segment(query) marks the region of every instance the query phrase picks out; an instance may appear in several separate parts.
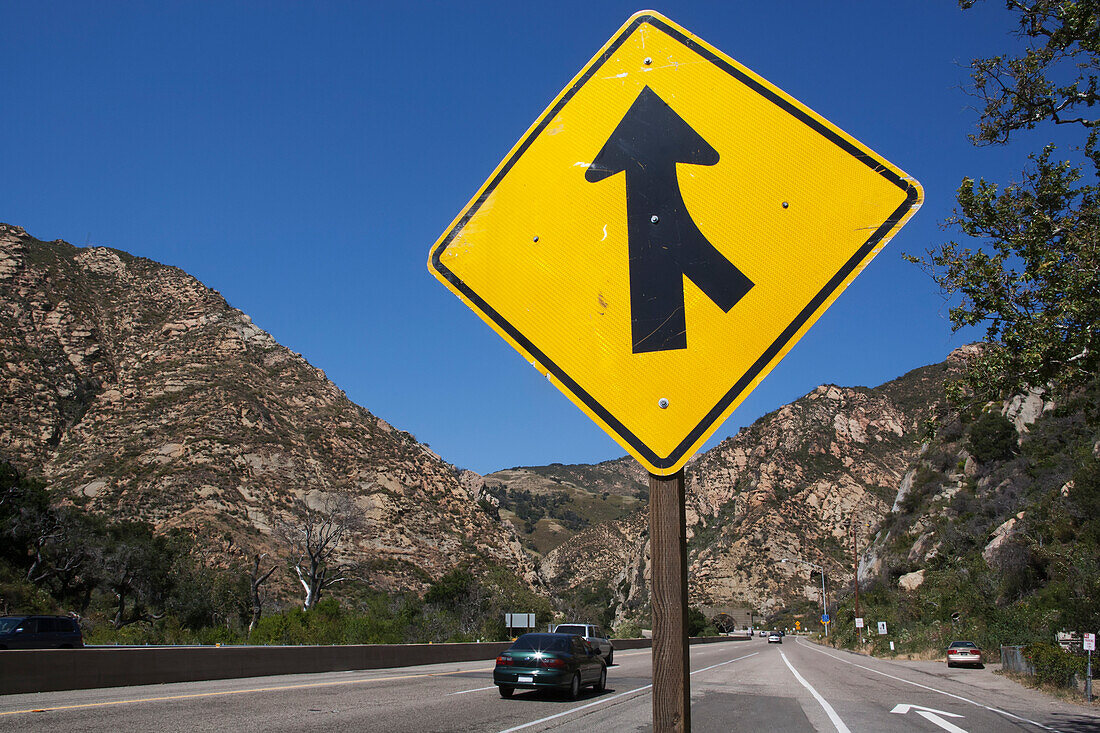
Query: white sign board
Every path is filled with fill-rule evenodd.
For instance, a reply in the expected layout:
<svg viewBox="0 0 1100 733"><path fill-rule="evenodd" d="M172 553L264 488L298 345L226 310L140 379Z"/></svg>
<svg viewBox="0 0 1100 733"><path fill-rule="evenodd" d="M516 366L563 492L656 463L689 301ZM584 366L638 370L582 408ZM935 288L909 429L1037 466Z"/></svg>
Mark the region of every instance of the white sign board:
<svg viewBox="0 0 1100 733"><path fill-rule="evenodd" d="M535 614L509 614L505 613L505 625L509 628L535 628Z"/></svg>
<svg viewBox="0 0 1100 733"><path fill-rule="evenodd" d="M1083 641L1083 649L1087 651L1095 651L1096 647L1096 633L1085 633Z"/></svg>
<svg viewBox="0 0 1100 733"><path fill-rule="evenodd" d="M887 635L887 622L880 621L877 625L878 627L878 635Z"/></svg>
<svg viewBox="0 0 1100 733"><path fill-rule="evenodd" d="M864 619L861 617L856 617L855 622L856 629L857 628L864 628Z"/></svg>

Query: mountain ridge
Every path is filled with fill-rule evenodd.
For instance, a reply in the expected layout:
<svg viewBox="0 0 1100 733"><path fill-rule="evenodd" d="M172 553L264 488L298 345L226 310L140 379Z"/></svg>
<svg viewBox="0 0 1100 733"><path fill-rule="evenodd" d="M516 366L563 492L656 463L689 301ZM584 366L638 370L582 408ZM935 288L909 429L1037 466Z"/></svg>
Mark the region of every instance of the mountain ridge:
<svg viewBox="0 0 1100 733"><path fill-rule="evenodd" d="M295 500L316 504L328 493L349 492L363 514L364 528L353 536L346 552L370 563L373 584L388 591L420 590L458 565L489 561L512 568L530 584L538 584L534 568L511 530L480 508L453 467L407 434L352 402L320 370L280 344L217 293L179 269L110 249L36 240L19 227L0 224L0 355L7 397L0 406L0 454L31 475L45 479L58 497L108 516L149 520L160 528L185 527L196 533L225 537L239 551L280 551L273 534L276 525L290 517Z"/></svg>

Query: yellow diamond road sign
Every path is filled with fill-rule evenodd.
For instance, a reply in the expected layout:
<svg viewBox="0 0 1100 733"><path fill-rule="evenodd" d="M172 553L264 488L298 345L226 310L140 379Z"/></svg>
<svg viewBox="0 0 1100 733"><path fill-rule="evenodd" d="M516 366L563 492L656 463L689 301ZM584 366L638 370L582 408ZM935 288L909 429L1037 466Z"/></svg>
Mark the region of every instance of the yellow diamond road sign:
<svg viewBox="0 0 1100 733"><path fill-rule="evenodd" d="M632 16L536 120L431 250L429 269L654 475L675 474L919 207L924 194L915 180L784 92L661 15L647 11Z"/></svg>

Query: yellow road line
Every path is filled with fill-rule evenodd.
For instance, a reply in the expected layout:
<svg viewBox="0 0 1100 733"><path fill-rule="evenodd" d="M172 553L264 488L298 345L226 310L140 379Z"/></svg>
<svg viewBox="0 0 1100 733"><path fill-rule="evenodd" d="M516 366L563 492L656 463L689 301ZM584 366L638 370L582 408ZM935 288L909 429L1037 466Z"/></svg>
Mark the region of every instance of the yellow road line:
<svg viewBox="0 0 1100 733"><path fill-rule="evenodd" d="M135 703L190 699L241 694L269 692L377 682L411 679L425 677L445 676L489 671L493 668L479 668L481 669L461 670L451 672L429 673L323 682L234 690L140 698L38 708L0 712L0 717L24 714L122 705Z"/></svg>

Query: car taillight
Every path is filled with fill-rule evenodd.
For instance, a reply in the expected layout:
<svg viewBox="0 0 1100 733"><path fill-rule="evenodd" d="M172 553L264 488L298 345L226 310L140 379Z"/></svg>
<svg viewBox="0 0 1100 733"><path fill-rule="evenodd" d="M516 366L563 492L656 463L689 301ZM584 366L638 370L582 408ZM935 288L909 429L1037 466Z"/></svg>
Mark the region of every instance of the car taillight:
<svg viewBox="0 0 1100 733"><path fill-rule="evenodd" d="M557 658L543 658L540 662L540 667L549 668L561 669L566 667L565 661Z"/></svg>
<svg viewBox="0 0 1100 733"><path fill-rule="evenodd" d="M955 649L949 649L948 652L949 655L955 654L959 653L959 650Z"/></svg>
<svg viewBox="0 0 1100 733"><path fill-rule="evenodd" d="M510 666L514 664L513 659L502 655L496 659L496 664L503 666Z"/></svg>

